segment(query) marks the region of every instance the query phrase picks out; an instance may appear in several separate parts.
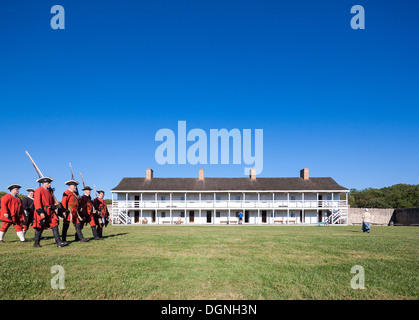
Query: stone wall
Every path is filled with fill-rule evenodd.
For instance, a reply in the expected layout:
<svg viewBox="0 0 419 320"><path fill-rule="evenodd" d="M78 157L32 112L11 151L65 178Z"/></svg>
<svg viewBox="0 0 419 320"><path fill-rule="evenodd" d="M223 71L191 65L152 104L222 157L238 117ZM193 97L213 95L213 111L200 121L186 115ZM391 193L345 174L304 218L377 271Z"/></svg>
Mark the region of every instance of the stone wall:
<svg viewBox="0 0 419 320"><path fill-rule="evenodd" d="M373 225L389 225L391 219L395 210L393 209L370 208L369 207L369 211L371 215L371 221ZM362 224L362 215L364 212L365 208L349 208L348 217L348 223L349 225L358 224Z"/></svg>
<svg viewBox="0 0 419 320"><path fill-rule="evenodd" d="M419 208L394 209L368 208L371 215L371 220L373 225L401 225L405 226L414 225L419 225ZM348 225L357 225L362 223L362 215L365 208L349 208L348 217Z"/></svg>

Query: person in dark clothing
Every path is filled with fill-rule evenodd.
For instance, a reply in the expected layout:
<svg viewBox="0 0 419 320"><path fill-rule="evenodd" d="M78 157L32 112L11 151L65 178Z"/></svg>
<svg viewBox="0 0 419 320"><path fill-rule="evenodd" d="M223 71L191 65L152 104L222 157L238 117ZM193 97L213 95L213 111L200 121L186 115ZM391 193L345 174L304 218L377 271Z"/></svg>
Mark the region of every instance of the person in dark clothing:
<svg viewBox="0 0 419 320"><path fill-rule="evenodd" d="M25 197L22 201L24 212L23 228L23 232L25 235L30 225L32 224L34 215L34 193L35 189L30 188L26 190L28 192L28 196Z"/></svg>

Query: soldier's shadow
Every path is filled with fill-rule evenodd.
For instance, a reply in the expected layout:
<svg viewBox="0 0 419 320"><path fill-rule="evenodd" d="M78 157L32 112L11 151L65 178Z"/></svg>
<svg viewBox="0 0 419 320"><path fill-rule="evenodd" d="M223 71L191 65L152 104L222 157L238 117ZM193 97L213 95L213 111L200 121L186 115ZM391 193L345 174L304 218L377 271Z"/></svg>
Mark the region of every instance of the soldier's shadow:
<svg viewBox="0 0 419 320"><path fill-rule="evenodd" d="M40 240L42 241L43 240L55 239L54 238L53 236L42 236Z"/></svg>
<svg viewBox="0 0 419 320"><path fill-rule="evenodd" d="M114 237L121 236L128 234L129 233L116 233L118 234L114 234L104 235L103 238L107 239L105 238L110 238Z"/></svg>
<svg viewBox="0 0 419 320"><path fill-rule="evenodd" d="M119 233L115 234L112 234L101 236L105 239L114 237L121 236L128 234L129 233ZM67 241L71 243L78 242L80 241L78 240L74 240L76 239L71 240L67 239ZM95 241L93 237L89 237L85 236L83 237L91 239L89 241L89 242L91 241Z"/></svg>

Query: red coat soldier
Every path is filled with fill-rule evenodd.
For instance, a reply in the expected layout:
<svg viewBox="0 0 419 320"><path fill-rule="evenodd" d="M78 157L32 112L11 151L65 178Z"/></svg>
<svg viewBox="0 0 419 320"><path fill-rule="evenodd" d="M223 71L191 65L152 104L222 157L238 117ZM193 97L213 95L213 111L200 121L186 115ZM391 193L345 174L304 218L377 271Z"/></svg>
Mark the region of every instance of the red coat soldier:
<svg viewBox="0 0 419 320"><path fill-rule="evenodd" d="M65 246L69 243L61 241L58 228L59 224L59 220L58 215L55 210L57 209L54 196L51 187L51 183L54 179L47 177L42 177L37 180L38 183L42 183L42 186L35 190L34 199L34 220L32 226L35 230L35 240L34 247L41 247L39 242L43 231L48 228L51 228L53 232L56 241L57 247L61 247Z"/></svg>
<svg viewBox="0 0 419 320"><path fill-rule="evenodd" d="M109 222L109 214L106 202L105 203L104 196L105 192L102 190L98 190L98 197L94 199L93 205L98 215L98 236L103 239L103 227L107 226Z"/></svg>
<svg viewBox="0 0 419 320"><path fill-rule="evenodd" d="M22 223L24 212L21 199L18 197L20 185L15 184L9 186L10 193L5 195L1 198L1 202L0 219L2 221L2 225L0 229L0 242L4 242L3 239L4 235L7 231L10 226L14 225L17 234L21 242L25 242L27 241L22 230Z"/></svg>
<svg viewBox="0 0 419 320"><path fill-rule="evenodd" d="M62 207L66 214L63 220L62 238L65 242L67 234L67 231L69 227L70 219L75 227L76 231L75 239L81 242L86 242L90 240L84 237L81 231L82 227L80 226L85 222L78 213L79 209L79 198L76 192L77 188L78 182L74 180L70 180L65 183L69 188L63 193L63 197L61 203Z"/></svg>
<svg viewBox="0 0 419 320"><path fill-rule="evenodd" d="M84 193L80 200L81 209L81 211L85 218L86 216L86 222L90 224L95 241L96 240L104 240L98 236L96 224L98 223L97 220L97 216L95 220L95 218L96 212L94 212L95 210L93 206L93 202L90 195L92 189L88 186L87 186L83 189Z"/></svg>

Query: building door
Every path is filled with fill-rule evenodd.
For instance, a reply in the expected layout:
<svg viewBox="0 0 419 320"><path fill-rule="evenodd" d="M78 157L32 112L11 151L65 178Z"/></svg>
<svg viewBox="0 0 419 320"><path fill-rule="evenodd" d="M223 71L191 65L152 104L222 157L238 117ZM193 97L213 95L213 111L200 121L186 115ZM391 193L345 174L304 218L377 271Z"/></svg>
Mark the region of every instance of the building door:
<svg viewBox="0 0 419 320"><path fill-rule="evenodd" d="M244 221L245 223L249 223L249 212L247 211L245 211L244 218L245 218Z"/></svg>
<svg viewBox="0 0 419 320"><path fill-rule="evenodd" d="M189 211L189 223L194 223L194 211Z"/></svg>
<svg viewBox="0 0 419 320"><path fill-rule="evenodd" d="M155 223L156 221L156 212L154 209L152 212L152 223Z"/></svg>
<svg viewBox="0 0 419 320"><path fill-rule="evenodd" d="M135 202L134 207L139 207L140 196L135 196L134 198Z"/></svg>
<svg viewBox="0 0 419 320"><path fill-rule="evenodd" d="M318 197L319 203L319 207L322 207L322 195L319 195Z"/></svg>
<svg viewBox="0 0 419 320"><path fill-rule="evenodd" d="M266 211L262 211L262 223L266 223L267 221L267 215Z"/></svg>
<svg viewBox="0 0 419 320"><path fill-rule="evenodd" d="M322 211L319 211L318 216L318 222L322 222Z"/></svg>
<svg viewBox="0 0 419 320"><path fill-rule="evenodd" d="M139 223L140 212L139 211L135 211L134 214L134 223Z"/></svg>
<svg viewBox="0 0 419 320"><path fill-rule="evenodd" d="M212 221L212 216L211 211L207 211L207 223L211 223Z"/></svg>
<svg viewBox="0 0 419 320"><path fill-rule="evenodd" d="M303 214L301 210L299 214L300 214L300 223L303 223Z"/></svg>

